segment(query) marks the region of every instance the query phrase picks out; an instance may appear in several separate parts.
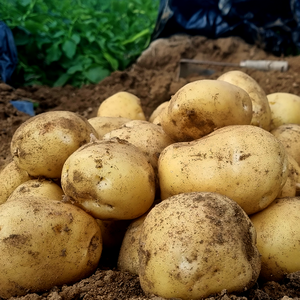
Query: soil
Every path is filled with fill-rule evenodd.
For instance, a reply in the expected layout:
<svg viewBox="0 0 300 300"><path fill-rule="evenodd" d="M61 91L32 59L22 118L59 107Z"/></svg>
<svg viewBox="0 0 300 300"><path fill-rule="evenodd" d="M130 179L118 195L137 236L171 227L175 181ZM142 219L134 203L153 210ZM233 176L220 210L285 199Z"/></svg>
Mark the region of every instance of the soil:
<svg viewBox="0 0 300 300"><path fill-rule="evenodd" d="M29 100L38 103L36 114L52 110L66 110L76 112L87 118L94 117L101 102L108 97L119 91L129 91L140 98L146 116L150 116L153 110L161 103L169 100L176 91L188 82L203 78L215 79L225 72L236 68L232 67L210 66L202 66L206 68L213 69L214 73L210 75L191 74L186 78L179 78L179 58L194 58L202 60L236 63L248 59L258 60L263 59L283 59L289 62L289 68L287 72L273 71L262 71L244 68L240 69L253 77L268 94L275 92L286 92L300 95L300 57L286 57L278 58L254 45L248 45L243 40L233 37L215 40L211 40L200 36L191 37L178 35L167 39L155 40L131 67L124 71L116 71L97 85L89 85L78 88L70 86L52 88L45 86L14 87L0 82L0 170L11 161L10 142L13 134L22 122L26 121L30 116L17 110L11 105L10 100ZM162 298L152 295L145 295L140 286L138 276L117 270L116 263L118 248L109 256L104 250L98 269L92 276L72 285L57 287L39 294L29 293L25 296L10 299L35 300L47 299L52 300L91 299L108 300L117 299L162 300ZM213 295L208 299L246 299L279 299L300 298L300 271L288 275L280 282L257 282L254 287L240 294L229 294L224 290L217 295Z"/></svg>

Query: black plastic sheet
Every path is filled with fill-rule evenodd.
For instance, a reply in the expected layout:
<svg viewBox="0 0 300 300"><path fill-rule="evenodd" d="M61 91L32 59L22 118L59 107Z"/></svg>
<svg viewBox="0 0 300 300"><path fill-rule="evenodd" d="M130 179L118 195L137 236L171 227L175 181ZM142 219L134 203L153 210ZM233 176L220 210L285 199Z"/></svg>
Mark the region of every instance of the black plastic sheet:
<svg viewBox="0 0 300 300"><path fill-rule="evenodd" d="M158 17L155 29L152 35L152 40L173 35L173 34L184 33L191 35L201 35L213 39L232 36L239 36L248 43L258 45L262 48L276 55L295 55L300 53L300 0L282 0L278 1L264 0L161 0Z"/></svg>
<svg viewBox="0 0 300 300"><path fill-rule="evenodd" d="M7 82L9 81L14 70L18 62L17 52L15 44L13 35L11 31L8 27L4 22L0 21L0 78L3 82Z"/></svg>

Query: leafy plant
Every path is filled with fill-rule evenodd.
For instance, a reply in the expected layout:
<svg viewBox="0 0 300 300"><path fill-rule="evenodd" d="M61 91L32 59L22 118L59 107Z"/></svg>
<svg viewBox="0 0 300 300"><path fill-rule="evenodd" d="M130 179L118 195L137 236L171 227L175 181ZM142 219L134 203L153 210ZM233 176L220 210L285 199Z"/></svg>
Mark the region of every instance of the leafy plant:
<svg viewBox="0 0 300 300"><path fill-rule="evenodd" d="M99 82L113 71L122 70L129 66L148 45L150 41L151 34L154 28L158 10L159 0L47 0L12 0L8 1L1 1L0 12L0 17L12 30L18 51L19 63L13 79L20 85L46 84L52 86L61 86L67 84L78 86L85 84Z"/></svg>

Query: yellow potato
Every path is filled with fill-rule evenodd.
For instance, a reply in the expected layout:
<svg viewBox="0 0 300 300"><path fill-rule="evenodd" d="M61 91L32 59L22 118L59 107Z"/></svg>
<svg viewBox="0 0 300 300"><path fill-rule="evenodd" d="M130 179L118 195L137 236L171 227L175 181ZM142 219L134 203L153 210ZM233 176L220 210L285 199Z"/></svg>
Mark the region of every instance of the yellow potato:
<svg viewBox="0 0 300 300"><path fill-rule="evenodd" d="M101 140L87 144L82 147L69 156L64 165L62 172L61 183L64 193L71 198L71 201L98 219L105 220L118 220L133 219L138 217L145 213L153 203L156 191L155 186L155 172L145 156L138 148L124 140L117 139L113 139L108 141Z"/></svg>
<svg viewBox="0 0 300 300"><path fill-rule="evenodd" d="M249 95L252 101L253 117L252 115L251 125L257 126L262 128L268 131L272 128L270 127L271 123L271 111L266 94L259 84L250 76L243 72L238 70L233 70L235 71L230 71L225 73L221 75L218 79L235 85L245 90Z"/></svg>
<svg viewBox="0 0 300 300"><path fill-rule="evenodd" d="M120 270L132 273L138 275L139 273L139 239L143 223L147 215L147 213L132 221L128 227L122 242L118 258L118 263L117 261L118 269Z"/></svg>
<svg viewBox="0 0 300 300"><path fill-rule="evenodd" d="M50 111L35 116L29 119L20 126L15 132L11 141L11 153L17 166L27 171L29 175L35 177L60 178L63 165L68 156L84 144L89 143L91 134L97 137L96 132L86 119L72 112L64 111Z"/></svg>
<svg viewBox="0 0 300 300"><path fill-rule="evenodd" d="M296 161L300 166L300 125L298 124L284 124L272 130L271 132L283 145L285 149Z"/></svg>
<svg viewBox="0 0 300 300"><path fill-rule="evenodd" d="M14 296L22 296L30 292L34 293L48 290L55 286L74 283L90 275L96 270L101 254L102 248L101 231L95 219L76 206L53 200L32 198L23 199L6 202L0 206L0 287L0 297L7 299Z"/></svg>
<svg viewBox="0 0 300 300"><path fill-rule="evenodd" d="M179 298L185 300L205 298L214 293L220 293L224 288L229 292L241 292L253 286L259 276L260 268L260 255L255 245L256 241L256 232L249 218L237 203L222 195L214 193L183 193L169 198L154 207L146 217L142 226L140 236L139 261L140 265L139 276L142 289L147 293L153 294L165 298Z"/></svg>
<svg viewBox="0 0 300 300"><path fill-rule="evenodd" d="M270 133L258 127L250 125L234 125L219 129L207 136L191 142L176 143L169 146L162 151L158 164L158 172L162 199L184 192L201 191L217 192L235 200L249 215L261 210L268 206L277 196L286 182L288 173L288 160L285 150L280 142Z"/></svg>
<svg viewBox="0 0 300 300"><path fill-rule="evenodd" d="M3 168L0 173L0 205L5 202L14 190L21 184L31 179L29 175L26 171L19 168L14 161L12 161Z"/></svg>
<svg viewBox="0 0 300 300"><path fill-rule="evenodd" d="M187 84L177 91L170 101L166 109L161 113L160 118L161 125L164 131L175 141L188 141L200 138L210 133L216 129L229 125L233 125L237 124L244 125L250 124L252 116L252 103L248 94L242 89L232 84L217 80L199 80Z"/></svg>
<svg viewBox="0 0 300 300"><path fill-rule="evenodd" d="M288 176L285 184L280 192L277 196L276 198L280 198L293 197L297 196L300 191L300 167L298 164L291 155L288 154L288 162L289 160L288 169Z"/></svg>
<svg viewBox="0 0 300 300"><path fill-rule="evenodd" d="M300 124L300 97L294 94L278 92L267 95L268 100L271 111L272 116L271 125L271 130L276 128L284 124Z"/></svg>
<svg viewBox="0 0 300 300"><path fill-rule="evenodd" d="M116 117L128 118L134 120L146 120L144 113L142 108L140 99L136 96L128 92L122 91L124 92L119 92L104 100L100 105L97 112L97 116Z"/></svg>
<svg viewBox="0 0 300 300"><path fill-rule="evenodd" d="M93 126L96 131L98 135L99 140L100 139L107 133L113 130L118 128L124 124L132 120L127 118L113 117L96 117L88 119L88 122Z"/></svg>
<svg viewBox="0 0 300 300"><path fill-rule="evenodd" d="M272 281L270 280L278 281L284 278L286 274L298 271L300 271L300 258L299 254L300 250L300 228L299 224L300 208L300 197L293 197L291 198L284 198L275 200L272 204L260 212L251 216L251 220L257 232L257 247L261 255L262 263L260 277L265 280Z"/></svg>
<svg viewBox="0 0 300 300"><path fill-rule="evenodd" d="M12 201L12 200L25 198L32 197L39 197L46 198L50 200L55 200L59 201L63 200L63 196L64 194L61 188L55 183L49 180L45 180L33 179L25 182L19 185L12 193L7 200L8 201Z"/></svg>
<svg viewBox="0 0 300 300"><path fill-rule="evenodd" d="M149 122L153 123L156 118L161 114L164 109L168 106L169 102L170 101L166 101L162 103L152 112L152 113L149 118Z"/></svg>
<svg viewBox="0 0 300 300"><path fill-rule="evenodd" d="M157 165L159 156L162 150L174 142L164 131L160 126L151 123L147 121L137 120L132 121L128 122L121 127L110 132L104 135L103 138L104 140L108 140L115 137L125 140L132 144L141 150L145 155L148 159L155 171L157 171Z"/></svg>

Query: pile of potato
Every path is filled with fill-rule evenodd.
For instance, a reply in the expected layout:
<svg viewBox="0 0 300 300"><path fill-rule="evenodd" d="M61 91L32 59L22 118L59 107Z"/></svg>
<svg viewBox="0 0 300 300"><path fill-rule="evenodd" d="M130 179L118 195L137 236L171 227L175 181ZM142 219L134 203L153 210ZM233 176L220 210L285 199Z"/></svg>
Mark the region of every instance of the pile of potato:
<svg viewBox="0 0 300 300"><path fill-rule="evenodd" d="M300 148L300 96L284 93L266 94L253 78L241 71L225 72L218 80L198 80L185 85L167 102L161 104L146 121L139 98L127 92L119 92L100 104L97 116L88 120L69 111L52 111L32 117L17 129L11 141L12 160L0 173L0 297L6 299L12 296L22 296L29 292L40 292L56 286L73 283L95 272L104 249L117 249L119 253L117 264L119 269L138 274L143 292L166 298L200 299L225 289L229 292L241 292L253 286L257 280L281 280L285 274L300 270L300 230L298 225L300 216Z"/></svg>

